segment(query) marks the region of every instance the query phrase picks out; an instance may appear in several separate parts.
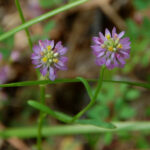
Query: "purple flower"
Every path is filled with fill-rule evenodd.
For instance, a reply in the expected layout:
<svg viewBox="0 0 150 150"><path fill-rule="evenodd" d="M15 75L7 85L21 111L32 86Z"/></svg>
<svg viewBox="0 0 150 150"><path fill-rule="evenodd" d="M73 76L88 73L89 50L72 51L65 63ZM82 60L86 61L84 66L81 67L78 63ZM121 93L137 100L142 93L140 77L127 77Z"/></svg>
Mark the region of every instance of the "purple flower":
<svg viewBox="0 0 150 150"><path fill-rule="evenodd" d="M96 57L96 63L98 66L107 65L105 66L109 69L112 69L116 67L124 67L125 63L125 59L129 58L130 50L131 47L130 46L131 42L130 44L129 38L121 38L124 36L125 32L123 31L118 34L116 32L116 28L114 27L112 31L112 35L108 29L105 30L105 37L100 31L99 36L100 37L93 37L93 40L94 44L95 45L91 46L93 50L93 53Z"/></svg>
<svg viewBox="0 0 150 150"><path fill-rule="evenodd" d="M68 60L68 58L64 56L63 55L67 52L67 48L62 46L62 44L63 43L59 42L55 45L53 40L51 41L47 40L41 41L40 39L39 44L40 45L36 45L33 47L33 51L34 51L31 57L32 61L32 62L35 66L35 68L39 68L42 75L48 77L49 75L49 79L53 81L55 80L56 76L56 72L59 70L67 70L67 68L66 64Z"/></svg>

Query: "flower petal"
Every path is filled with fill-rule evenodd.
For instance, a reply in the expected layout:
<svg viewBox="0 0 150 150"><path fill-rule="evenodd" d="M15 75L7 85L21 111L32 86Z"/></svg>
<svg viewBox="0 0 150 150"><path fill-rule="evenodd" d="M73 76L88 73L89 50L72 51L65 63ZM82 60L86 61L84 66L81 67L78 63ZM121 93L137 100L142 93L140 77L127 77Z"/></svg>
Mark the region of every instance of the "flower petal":
<svg viewBox="0 0 150 150"><path fill-rule="evenodd" d="M51 48L53 49L54 47L54 41L53 39L50 43Z"/></svg>
<svg viewBox="0 0 150 150"><path fill-rule="evenodd" d="M106 27L105 32L105 36L108 35L110 35L111 38L111 33L110 32Z"/></svg>
<svg viewBox="0 0 150 150"><path fill-rule="evenodd" d="M100 39L102 43L106 40L105 36L100 32L99 33Z"/></svg>
<svg viewBox="0 0 150 150"><path fill-rule="evenodd" d="M125 31L123 31L119 33L117 37L119 38L119 39L123 37L125 33Z"/></svg>
<svg viewBox="0 0 150 150"><path fill-rule="evenodd" d="M67 51L68 49L65 47L61 49L58 49L58 53L61 55L64 55Z"/></svg>
<svg viewBox="0 0 150 150"><path fill-rule="evenodd" d="M94 43L99 45L103 43L100 42L100 38L98 37L93 37L92 39Z"/></svg>
<svg viewBox="0 0 150 150"><path fill-rule="evenodd" d="M55 48L57 49L61 49L62 47L62 42L60 41L56 44Z"/></svg>
<svg viewBox="0 0 150 150"><path fill-rule="evenodd" d="M112 32L112 36L114 39L116 32L116 28L114 26Z"/></svg>
<svg viewBox="0 0 150 150"><path fill-rule="evenodd" d="M49 79L53 81L55 80L56 76L56 72L53 67L50 67L49 70Z"/></svg>
<svg viewBox="0 0 150 150"><path fill-rule="evenodd" d="M47 74L47 67L44 67L40 69L41 74L44 76Z"/></svg>

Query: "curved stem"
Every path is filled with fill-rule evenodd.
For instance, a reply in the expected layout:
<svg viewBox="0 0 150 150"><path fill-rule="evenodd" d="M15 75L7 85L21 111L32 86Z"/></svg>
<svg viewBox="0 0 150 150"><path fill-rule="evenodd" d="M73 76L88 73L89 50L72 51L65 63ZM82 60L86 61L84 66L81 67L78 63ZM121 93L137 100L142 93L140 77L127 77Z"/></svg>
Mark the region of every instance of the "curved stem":
<svg viewBox="0 0 150 150"><path fill-rule="evenodd" d="M37 142L37 146L38 150L42 150L41 146L42 140L42 128L45 115L45 112L44 114L41 110L40 113L38 123L38 129ZM41 94L40 102L43 104L45 104L45 86L41 85L40 88L40 96Z"/></svg>
<svg viewBox="0 0 150 150"><path fill-rule="evenodd" d="M16 6L18 10L21 20L23 24L26 22L24 16L20 5L19 0L15 0ZM31 50L32 50L32 44L33 46L32 41L30 35L30 34L27 28L25 28L25 30L28 40L29 45Z"/></svg>
<svg viewBox="0 0 150 150"><path fill-rule="evenodd" d="M95 102L97 98L99 92L102 86L103 80L104 69L105 69L103 65L100 72L100 74L97 87L93 97L92 98L89 104L82 110L76 115L75 115L71 121L72 122L76 121L76 120L82 116L88 109L89 111L89 108L91 108Z"/></svg>

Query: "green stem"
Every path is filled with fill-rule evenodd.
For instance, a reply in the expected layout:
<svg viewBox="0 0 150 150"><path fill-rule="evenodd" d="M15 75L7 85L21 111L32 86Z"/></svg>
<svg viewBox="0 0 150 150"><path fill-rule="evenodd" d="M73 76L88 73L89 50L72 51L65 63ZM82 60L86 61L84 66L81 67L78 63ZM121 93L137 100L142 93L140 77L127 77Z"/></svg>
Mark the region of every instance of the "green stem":
<svg viewBox="0 0 150 150"><path fill-rule="evenodd" d="M55 81L47 80L43 80L31 81L27 81L12 83L4 84L0 84L0 87L16 87L31 86L44 85L53 84L68 83L73 83L82 82L78 79L56 79ZM145 88L150 89L150 83L138 82L123 81L109 80L103 80L104 83L108 83L113 84L111 83L118 84L124 84L132 86L142 87ZM99 80L95 79L85 79L89 82L96 82Z"/></svg>
<svg viewBox="0 0 150 150"><path fill-rule="evenodd" d="M24 16L20 5L19 0L15 0L16 6L18 10L21 20L23 24L26 22ZM32 45L33 47L32 42L30 35L30 34L27 28L25 28L25 30L28 40L29 45L31 50L32 50Z"/></svg>
<svg viewBox="0 0 150 150"><path fill-rule="evenodd" d="M95 102L97 98L99 92L102 86L103 80L104 68L105 70L104 66L102 66L99 78L97 87L95 93L90 102L87 106L76 115L75 115L71 121L72 122L76 121L76 120L82 116L88 109L89 111L89 108L91 108Z"/></svg>
<svg viewBox="0 0 150 150"><path fill-rule="evenodd" d="M141 131L140 133L144 135L146 134L147 136L150 132L150 121L133 121L123 121L121 122L113 122L113 124L118 128L113 129L109 129L97 127L98 126L88 125L70 125L48 126L44 126L43 129L42 135L43 137L58 136L73 135L86 134L90 134L92 137L92 134L111 133L115 133L114 134L120 133L120 131L129 132L129 133L134 132ZM37 129L34 125L33 127L29 126L31 127L21 127L7 128L4 130L0 130L0 138L4 138L2 139L16 137L24 139L31 138L35 138L37 135Z"/></svg>
<svg viewBox="0 0 150 150"><path fill-rule="evenodd" d="M40 113L38 123L38 129L37 142L37 146L38 150L42 150L41 146L42 140L42 128L45 115L45 112L44 114L41 110ZM45 104L45 86L41 85L40 88L40 92L41 98L40 99L40 103Z"/></svg>
<svg viewBox="0 0 150 150"><path fill-rule="evenodd" d="M15 0L16 6L18 10L21 20L23 24L26 23L22 10L20 5L19 0ZM27 28L24 28L25 30L28 41L31 51L32 51L33 44L31 38L29 31ZM38 70L36 70L38 78L40 77L40 74Z"/></svg>

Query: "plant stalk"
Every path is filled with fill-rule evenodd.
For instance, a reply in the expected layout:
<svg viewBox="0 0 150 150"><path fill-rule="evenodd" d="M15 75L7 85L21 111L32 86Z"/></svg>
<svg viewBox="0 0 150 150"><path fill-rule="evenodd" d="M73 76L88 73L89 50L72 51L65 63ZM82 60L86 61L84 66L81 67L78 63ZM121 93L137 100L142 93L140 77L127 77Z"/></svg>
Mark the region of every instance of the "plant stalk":
<svg viewBox="0 0 150 150"><path fill-rule="evenodd" d="M41 110L40 113L38 121L38 128L37 143L37 148L38 150L42 150L42 145L41 147L42 143L42 129L43 123L45 116L45 112L44 114ZM45 104L45 86L41 85L40 86L40 103Z"/></svg>
<svg viewBox="0 0 150 150"><path fill-rule="evenodd" d="M24 16L20 5L19 0L15 0L16 6L18 10L21 20L23 24L26 22ZM27 36L28 42L31 50L32 52L32 46L33 46L30 34L28 29L26 27L25 30Z"/></svg>
<svg viewBox="0 0 150 150"><path fill-rule="evenodd" d="M97 87L93 97L92 98L89 104L82 110L76 115L75 115L71 121L72 122L76 121L77 119L81 117L84 113L92 107L96 100L99 92L100 92L102 86L103 80L104 71L105 67L103 65L100 72L100 73Z"/></svg>

